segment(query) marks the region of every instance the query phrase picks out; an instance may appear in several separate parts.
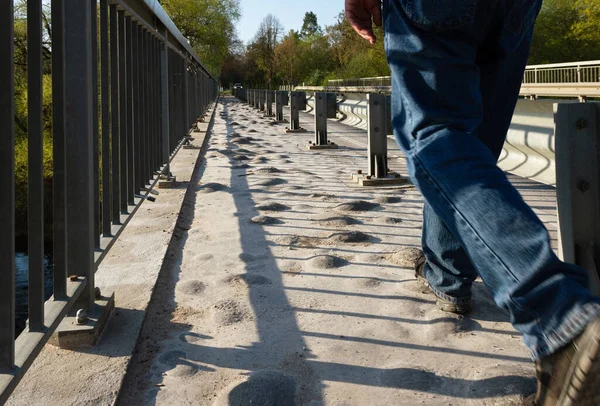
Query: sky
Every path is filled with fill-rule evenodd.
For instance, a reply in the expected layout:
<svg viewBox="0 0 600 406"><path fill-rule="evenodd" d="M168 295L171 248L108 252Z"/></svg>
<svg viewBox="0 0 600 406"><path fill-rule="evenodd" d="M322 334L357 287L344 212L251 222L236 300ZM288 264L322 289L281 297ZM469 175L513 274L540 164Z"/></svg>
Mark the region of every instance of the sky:
<svg viewBox="0 0 600 406"><path fill-rule="evenodd" d="M320 26L330 25L334 23L338 14L344 9L344 0L241 0L242 14L241 18L237 25L238 34L241 40L246 43L251 40L257 31L260 23L267 14L272 14L280 20L285 29L285 34L291 29L300 30L302 26L304 16L306 12L311 11L317 15L318 21Z"/></svg>

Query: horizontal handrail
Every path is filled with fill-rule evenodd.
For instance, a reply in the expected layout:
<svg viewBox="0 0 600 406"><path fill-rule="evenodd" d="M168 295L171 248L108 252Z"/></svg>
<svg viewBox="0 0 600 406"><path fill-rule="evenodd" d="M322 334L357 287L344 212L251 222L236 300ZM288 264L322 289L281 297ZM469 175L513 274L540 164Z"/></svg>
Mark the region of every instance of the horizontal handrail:
<svg viewBox="0 0 600 406"><path fill-rule="evenodd" d="M586 61L584 62L578 62L527 66L524 75L523 84L555 84L564 89L565 84L582 83L600 83L600 61ZM333 87L339 88L346 87L367 87L386 86L391 87L391 77L387 76L381 77L342 79L329 80L326 87L330 88ZM597 97L595 94L577 94L574 96L580 96ZM563 94L560 92L549 96L559 96Z"/></svg>

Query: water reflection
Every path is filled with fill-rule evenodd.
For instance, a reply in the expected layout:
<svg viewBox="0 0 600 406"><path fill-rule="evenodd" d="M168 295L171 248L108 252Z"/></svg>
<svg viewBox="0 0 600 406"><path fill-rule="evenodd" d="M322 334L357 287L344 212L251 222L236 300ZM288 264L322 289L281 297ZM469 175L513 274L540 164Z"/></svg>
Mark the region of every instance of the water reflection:
<svg viewBox="0 0 600 406"><path fill-rule="evenodd" d="M15 257L16 269L16 279L15 283L16 297L16 328L17 336L25 328L25 324L28 316L28 257L26 253L17 253ZM46 255L44 259L45 287L45 299L47 300L52 294L52 273L53 265L51 255Z"/></svg>

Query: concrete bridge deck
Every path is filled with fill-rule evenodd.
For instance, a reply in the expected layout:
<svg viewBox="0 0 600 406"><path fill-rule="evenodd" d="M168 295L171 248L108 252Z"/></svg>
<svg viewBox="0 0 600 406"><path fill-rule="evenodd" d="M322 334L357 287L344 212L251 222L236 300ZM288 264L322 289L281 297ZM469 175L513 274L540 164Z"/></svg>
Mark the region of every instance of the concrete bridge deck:
<svg viewBox="0 0 600 406"><path fill-rule="evenodd" d="M414 279L412 265L420 240L422 199L413 186L360 188L349 179L350 172L366 168L366 132L329 121L329 138L341 146L339 150L307 151L314 116L302 115L300 123L310 131L305 134L282 134L283 125L274 125L256 111L232 98L224 98L217 107L214 124L206 141L205 158L195 168L146 315L119 310L96 348L73 355L58 349L46 350L13 396L12 404L109 404L136 405L239 405L243 404L302 405L518 405L523 397L535 389L533 365L518 334L510 326L507 315L496 307L480 281L475 284L473 313L464 318L436 310L435 301ZM511 176L512 181L547 225L556 248L556 208L553 188ZM72 373L72 381L59 391L56 378L44 373L44 361L79 363L83 379ZM390 142L391 167L405 174L401 152ZM138 292L131 287L116 294L117 307L125 307ZM117 351L120 342L126 347L137 340L136 349ZM129 265L131 280L144 270ZM125 375L118 399L115 390Z"/></svg>

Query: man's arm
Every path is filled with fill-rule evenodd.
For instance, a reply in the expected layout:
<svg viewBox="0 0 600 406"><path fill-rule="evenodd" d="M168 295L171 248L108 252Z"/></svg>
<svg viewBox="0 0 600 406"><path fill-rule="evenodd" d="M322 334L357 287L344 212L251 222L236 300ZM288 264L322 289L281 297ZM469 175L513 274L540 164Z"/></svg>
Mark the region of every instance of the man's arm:
<svg viewBox="0 0 600 406"><path fill-rule="evenodd" d="M345 0L346 16L351 25L358 34L373 44L377 41L373 31L372 23L374 22L377 26L382 26L381 0Z"/></svg>

